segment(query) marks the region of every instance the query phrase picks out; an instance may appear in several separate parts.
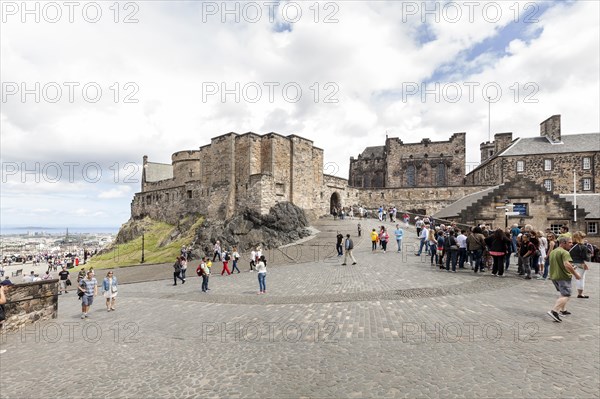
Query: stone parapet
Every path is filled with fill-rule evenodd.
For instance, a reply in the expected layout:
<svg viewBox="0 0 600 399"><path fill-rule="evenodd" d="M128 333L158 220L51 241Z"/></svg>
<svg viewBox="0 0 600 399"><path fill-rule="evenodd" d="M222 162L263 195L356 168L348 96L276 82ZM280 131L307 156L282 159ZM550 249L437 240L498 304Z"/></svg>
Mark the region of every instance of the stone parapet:
<svg viewBox="0 0 600 399"><path fill-rule="evenodd" d="M58 279L14 285L9 288L6 293L7 299L7 303L4 305L6 317L4 324L4 330L8 332L17 330L27 325L40 321L52 319L57 317L58 307Z"/></svg>

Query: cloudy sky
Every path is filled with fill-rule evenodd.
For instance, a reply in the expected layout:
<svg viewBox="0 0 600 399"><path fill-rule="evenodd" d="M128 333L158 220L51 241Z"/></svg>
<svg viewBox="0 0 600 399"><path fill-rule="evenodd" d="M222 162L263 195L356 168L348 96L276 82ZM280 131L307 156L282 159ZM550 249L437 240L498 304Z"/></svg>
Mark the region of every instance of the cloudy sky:
<svg viewBox="0 0 600 399"><path fill-rule="evenodd" d="M2 17L0 34L2 97L0 105L2 181L0 218L2 227L17 226L118 226L128 220L130 202L140 186L142 155L156 162L169 162L172 152L204 146L213 137L229 132L296 134L313 140L315 145L325 150L326 173L347 177L349 157L358 155L366 146L383 145L386 133L407 142L447 140L453 132L467 132L467 169L479 162L479 144L488 139L488 96L491 102L491 132L513 132L516 138L539 135L539 123L554 114L562 114L562 134L599 132L599 36L599 1L507 2L412 2L406 1L240 2L160 1L48 3L1 1Z"/></svg>

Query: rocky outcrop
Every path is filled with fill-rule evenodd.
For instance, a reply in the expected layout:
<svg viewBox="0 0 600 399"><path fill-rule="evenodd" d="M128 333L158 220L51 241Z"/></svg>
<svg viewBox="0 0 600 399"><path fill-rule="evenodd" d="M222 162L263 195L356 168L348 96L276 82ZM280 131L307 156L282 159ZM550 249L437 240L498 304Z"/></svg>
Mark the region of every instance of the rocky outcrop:
<svg viewBox="0 0 600 399"><path fill-rule="evenodd" d="M302 209L289 202L281 202L271 208L269 214L263 215L252 209L245 209L238 215L221 223L208 223L198 229L193 252L196 257L211 253L214 244L218 239L224 248L237 247L239 251L245 251L260 245L264 249L278 247L311 235L308 229L309 223L305 213Z"/></svg>

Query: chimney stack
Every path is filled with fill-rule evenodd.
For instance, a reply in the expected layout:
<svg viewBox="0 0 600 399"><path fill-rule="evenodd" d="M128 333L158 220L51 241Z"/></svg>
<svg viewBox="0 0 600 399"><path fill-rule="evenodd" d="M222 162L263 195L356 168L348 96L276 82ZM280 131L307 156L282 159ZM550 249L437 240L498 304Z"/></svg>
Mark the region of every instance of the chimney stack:
<svg viewBox="0 0 600 399"><path fill-rule="evenodd" d="M540 136L545 137L552 143L561 143L561 115L554 115L549 118L540 124Z"/></svg>

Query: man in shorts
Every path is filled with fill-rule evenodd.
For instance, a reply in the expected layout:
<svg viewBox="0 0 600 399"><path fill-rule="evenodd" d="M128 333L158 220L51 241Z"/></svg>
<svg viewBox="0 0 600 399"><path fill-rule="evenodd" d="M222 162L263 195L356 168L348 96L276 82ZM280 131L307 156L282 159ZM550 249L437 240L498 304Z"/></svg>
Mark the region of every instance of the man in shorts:
<svg viewBox="0 0 600 399"><path fill-rule="evenodd" d="M86 278L82 279L79 286L79 290L83 292L82 301L82 312L81 319L88 317L88 313L89 309L93 303L94 296L97 295L98 287L97 280L93 276L93 271L89 270L87 274Z"/></svg>
<svg viewBox="0 0 600 399"><path fill-rule="evenodd" d="M572 246L572 238L564 236L559 239L559 247L553 250L550 254L549 262L550 264L550 277L556 289L560 294L553 308L546 313L556 322L562 322L560 315L564 316L572 313L566 310L566 305L570 298L571 294L571 281L573 275L578 280L581 278L571 263L572 259L568 251Z"/></svg>
<svg viewBox="0 0 600 399"><path fill-rule="evenodd" d="M62 270L58 273L59 279L59 295L64 291L65 293L69 292L67 290L67 281L69 277L69 273L66 268L66 266L62 266Z"/></svg>

